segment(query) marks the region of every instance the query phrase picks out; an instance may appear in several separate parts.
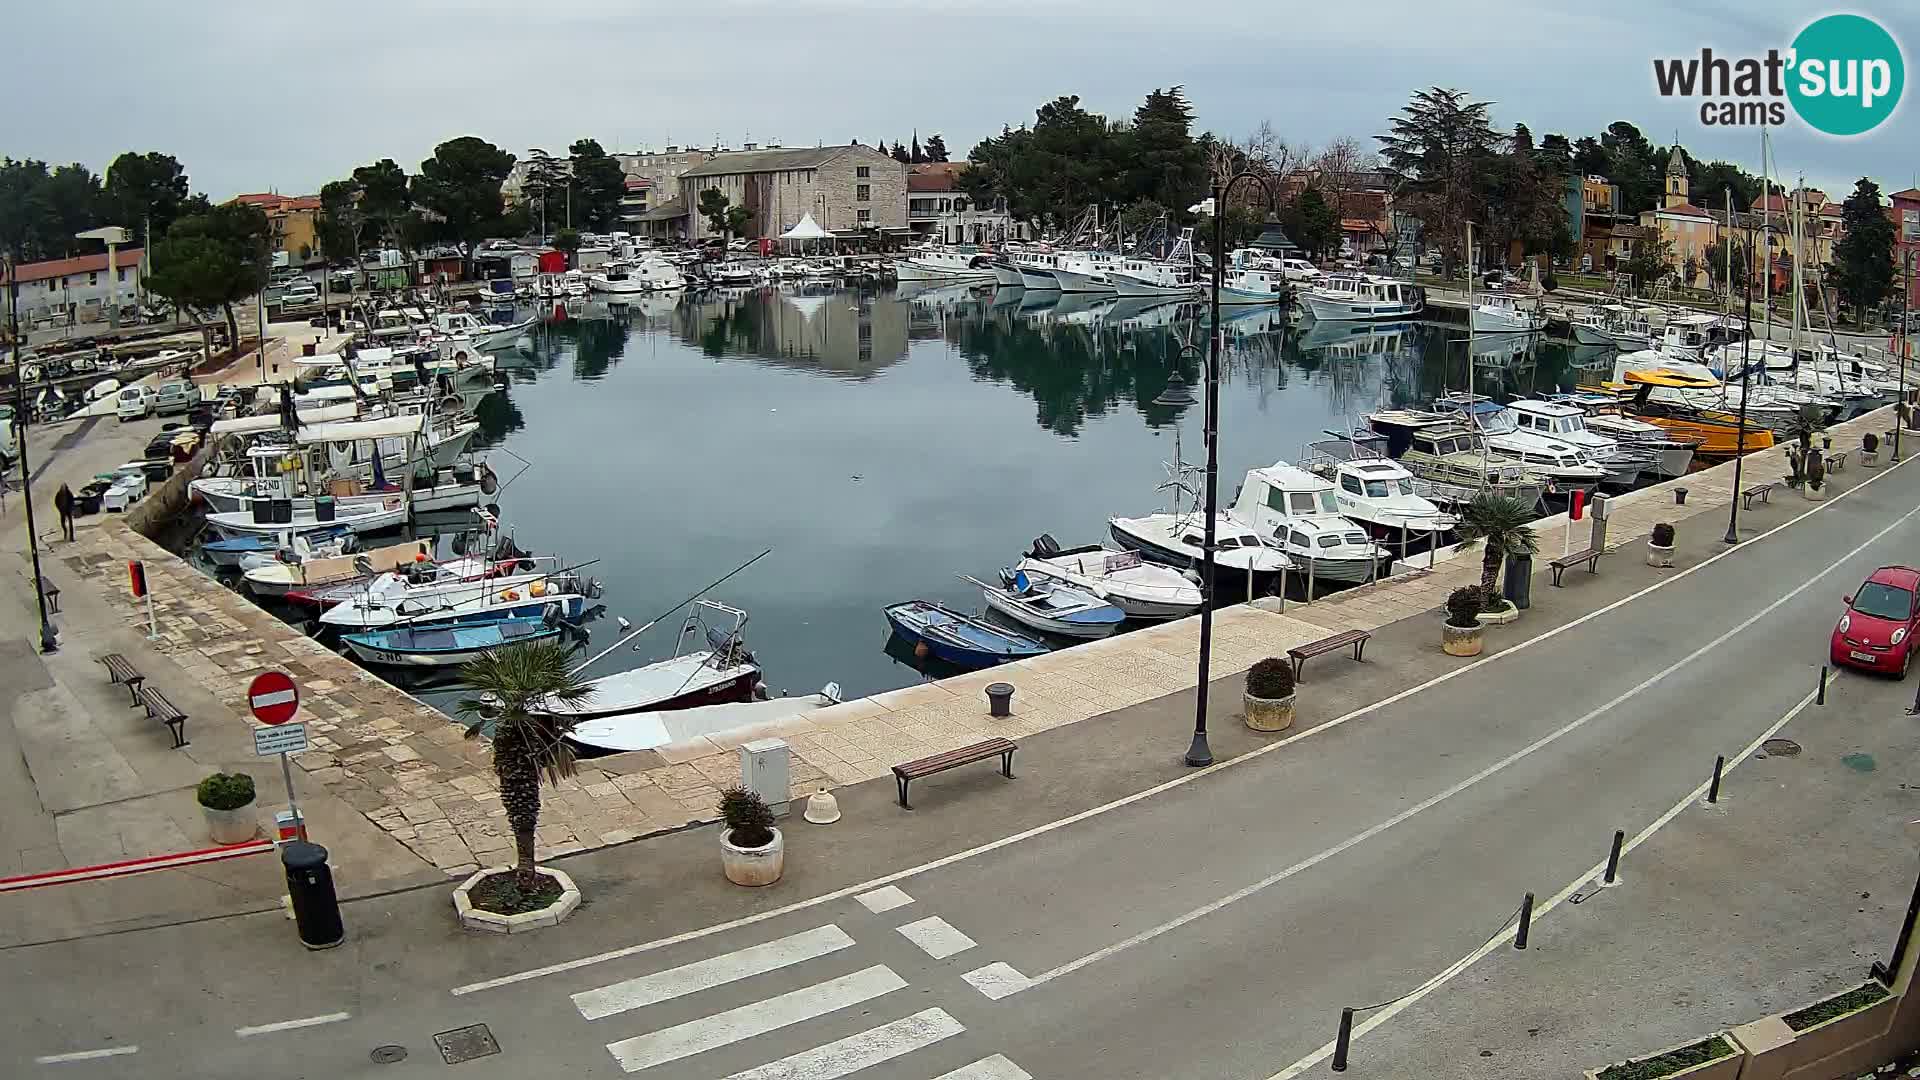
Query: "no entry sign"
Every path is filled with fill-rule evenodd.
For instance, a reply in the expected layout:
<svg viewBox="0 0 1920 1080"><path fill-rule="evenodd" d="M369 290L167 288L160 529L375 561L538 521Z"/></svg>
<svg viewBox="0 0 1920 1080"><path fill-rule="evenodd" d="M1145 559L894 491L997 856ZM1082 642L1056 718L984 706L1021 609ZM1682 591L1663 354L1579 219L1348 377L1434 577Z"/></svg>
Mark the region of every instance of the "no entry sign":
<svg viewBox="0 0 1920 1080"><path fill-rule="evenodd" d="M297 688L290 676L278 671L267 671L258 676L251 682L248 692L250 707L255 718L266 725L279 725L293 718L297 711L299 700Z"/></svg>

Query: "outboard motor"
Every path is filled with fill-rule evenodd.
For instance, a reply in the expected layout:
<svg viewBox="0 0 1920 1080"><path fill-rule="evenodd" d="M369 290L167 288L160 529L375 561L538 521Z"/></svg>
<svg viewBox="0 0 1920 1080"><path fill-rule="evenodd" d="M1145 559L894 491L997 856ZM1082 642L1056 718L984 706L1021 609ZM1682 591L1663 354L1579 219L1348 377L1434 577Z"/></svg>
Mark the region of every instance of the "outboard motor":
<svg viewBox="0 0 1920 1080"><path fill-rule="evenodd" d="M1033 541L1033 546L1029 556L1037 558L1046 558L1057 556L1061 551L1060 546L1055 538L1049 533L1043 533Z"/></svg>

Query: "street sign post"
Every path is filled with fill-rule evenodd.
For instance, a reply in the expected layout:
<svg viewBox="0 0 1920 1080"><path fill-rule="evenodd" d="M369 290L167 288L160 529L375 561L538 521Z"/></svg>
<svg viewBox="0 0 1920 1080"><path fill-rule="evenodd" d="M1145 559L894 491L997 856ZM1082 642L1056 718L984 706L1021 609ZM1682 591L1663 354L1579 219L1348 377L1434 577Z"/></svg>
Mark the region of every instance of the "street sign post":
<svg viewBox="0 0 1920 1080"><path fill-rule="evenodd" d="M256 677L248 688L249 705L253 714L265 727L254 731L257 756L279 755L289 800L289 808L294 816L299 841L307 842L304 816L299 813L288 754L305 750L308 743L305 723L287 724L298 712L299 698L297 687L291 677L280 671L267 671Z"/></svg>
<svg viewBox="0 0 1920 1080"><path fill-rule="evenodd" d="M149 618L149 640L154 640L158 638L153 599L149 586L143 562L138 560L130 560L128 564L129 582L132 595L135 599L146 599Z"/></svg>

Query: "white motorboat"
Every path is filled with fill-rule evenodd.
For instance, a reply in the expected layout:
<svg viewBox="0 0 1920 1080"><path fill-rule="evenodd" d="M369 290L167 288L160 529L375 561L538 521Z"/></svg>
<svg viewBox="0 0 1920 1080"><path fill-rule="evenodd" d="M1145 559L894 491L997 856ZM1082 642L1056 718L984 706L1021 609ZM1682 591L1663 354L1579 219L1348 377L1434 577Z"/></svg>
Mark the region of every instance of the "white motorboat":
<svg viewBox="0 0 1920 1080"><path fill-rule="evenodd" d="M1115 550L1097 544L1062 550L1051 535L1043 534L1015 569L1031 576L1051 577L1094 593L1120 608L1130 619L1172 619L1195 613L1205 598L1190 573L1144 561L1137 550Z"/></svg>
<svg viewBox="0 0 1920 1080"><path fill-rule="evenodd" d="M1705 314L1687 314L1671 316L1662 329L1655 345L1656 349L1672 358L1693 361L1702 361L1708 349L1745 340L1747 330L1741 321L1730 316L1717 316Z"/></svg>
<svg viewBox="0 0 1920 1080"><path fill-rule="evenodd" d="M728 702L670 710L654 710L610 715L581 720L570 728L563 738L591 753L616 753L649 750L692 739L737 733L749 728L776 730L776 725L840 703L843 694L837 683L830 682L817 693L795 697L782 697L765 700Z"/></svg>
<svg viewBox="0 0 1920 1080"><path fill-rule="evenodd" d="M1205 520L1204 513L1160 513L1139 517L1115 517L1109 519L1110 533L1118 543L1162 564L1184 569L1200 568L1203 559ZM1214 562L1217 568L1237 575L1272 576L1294 567L1284 551L1262 540L1258 532L1224 509L1216 515Z"/></svg>
<svg viewBox="0 0 1920 1080"><path fill-rule="evenodd" d="M928 244L911 250L895 264L896 279L903 282L922 281L972 281L983 282L995 279L992 256L972 245L949 247Z"/></svg>
<svg viewBox="0 0 1920 1080"><path fill-rule="evenodd" d="M258 568L302 563L343 556L355 549L356 541L351 533L334 535L291 533L274 550L251 552L240 555L237 565L243 573Z"/></svg>
<svg viewBox="0 0 1920 1080"><path fill-rule="evenodd" d="M331 607L320 616L321 625L343 631L356 631L425 623L486 621L491 619L538 616L555 607L563 618L577 618L584 609L586 594L594 590L592 583L582 583L575 575L524 567L531 559L512 560L512 570L477 579L467 577L458 566L452 574L439 568L383 573L372 579L364 590Z"/></svg>
<svg viewBox="0 0 1920 1080"><path fill-rule="evenodd" d="M1457 525L1457 517L1442 510L1420 491L1429 486L1418 480L1409 469L1375 449L1354 441L1344 444L1350 452L1337 458L1312 445L1302 455L1302 464L1317 475L1333 482L1336 505L1341 515L1364 526L1374 538L1390 546L1416 540L1433 542Z"/></svg>
<svg viewBox="0 0 1920 1080"><path fill-rule="evenodd" d="M532 315L509 324L494 324L482 319L470 312L444 312L435 315L435 326L441 333L455 336L464 335L475 348L486 350L510 347L526 334L536 320Z"/></svg>
<svg viewBox="0 0 1920 1080"><path fill-rule="evenodd" d="M1507 406L1521 432L1538 435L1582 449L1598 464L1609 470L1606 483L1621 486L1631 485L1643 472L1658 471L1658 455L1649 450L1628 444L1589 428L1584 411L1572 404L1519 398Z"/></svg>
<svg viewBox="0 0 1920 1080"><path fill-rule="evenodd" d="M1019 268L1004 258L994 260L991 266L994 276L996 286L1004 289L1025 288L1025 279Z"/></svg>
<svg viewBox="0 0 1920 1080"><path fill-rule="evenodd" d="M483 462L466 470L437 470L431 484L417 484L409 490L390 481L384 489L364 490L354 481L342 481L348 494L330 494L336 508L383 502L394 494L407 494L416 512L450 511L479 506L498 486L497 480ZM190 495L205 503L210 513L233 513L247 510L258 499L290 499L296 511L313 509L313 496L294 493L297 487L289 476L253 476L232 475L200 477L189 484ZM284 447L260 446L250 449L248 459L257 463L264 459L278 465L289 451Z"/></svg>
<svg viewBox="0 0 1920 1080"><path fill-rule="evenodd" d="M206 523L223 538L233 539L248 536L272 536L283 532L304 533L342 528L359 536L403 527L410 517L402 494L383 495L380 501L332 508L330 512L316 505L287 513L275 513L272 508L276 502L284 510L289 509L284 501L253 499L251 511L208 514Z"/></svg>
<svg viewBox="0 0 1920 1080"><path fill-rule="evenodd" d="M607 263L599 273L589 275L587 282L591 291L616 295L683 290L688 283L679 268L659 258L650 257L631 262Z"/></svg>
<svg viewBox="0 0 1920 1080"><path fill-rule="evenodd" d="M1097 639L1111 635L1125 618L1124 611L1090 591L1075 587L1052 577L1030 576L1020 570L1002 569L1001 574L1003 585L998 587L963 575L963 579L982 588L982 596L988 606L1022 625L1053 635L1083 639Z"/></svg>
<svg viewBox="0 0 1920 1080"><path fill-rule="evenodd" d="M1424 306L1424 293L1419 287L1398 279L1362 274L1336 274L1302 294L1302 299L1316 320L1361 320L1406 318L1418 314Z"/></svg>
<svg viewBox="0 0 1920 1080"><path fill-rule="evenodd" d="M1534 333L1545 329L1548 317L1540 310L1528 311L1520 309L1512 297L1499 294L1482 295L1470 312L1471 327L1474 334L1497 334Z"/></svg>
<svg viewBox="0 0 1920 1080"><path fill-rule="evenodd" d="M1655 460L1654 470L1662 477L1673 478L1685 475L1701 443L1695 439L1676 438L1664 428L1624 413L1617 395L1598 393L1552 395L1550 399L1582 409L1586 429L1616 440L1622 445L1651 453Z"/></svg>
<svg viewBox="0 0 1920 1080"><path fill-rule="evenodd" d="M1570 324L1573 339L1580 344L1609 346L1626 351L1646 349L1651 347L1653 335L1647 316L1622 305L1612 304L1591 308Z"/></svg>
<svg viewBox="0 0 1920 1080"><path fill-rule="evenodd" d="M1203 286L1192 265L1171 263L1154 260L1124 259L1106 276L1115 291L1121 298L1134 297L1176 298L1191 296L1200 292Z"/></svg>
<svg viewBox="0 0 1920 1080"><path fill-rule="evenodd" d="M1340 514L1334 486L1328 480L1281 460L1268 467L1249 470L1235 499L1232 513L1281 548L1296 566L1304 567L1315 579L1351 582L1372 581L1389 553L1374 543L1366 531Z"/></svg>
<svg viewBox="0 0 1920 1080"><path fill-rule="evenodd" d="M1435 407L1461 420L1480 434L1491 452L1534 469L1548 477L1560 492L1575 490L1590 491L1603 481L1617 482L1617 476L1591 459L1587 452L1566 442L1532 432L1521 431L1512 412L1497 403L1482 397L1460 394L1439 398Z"/></svg>
<svg viewBox="0 0 1920 1080"><path fill-rule="evenodd" d="M1384 440L1384 453L1407 468L1427 490L1415 490L1434 502L1458 508L1485 490L1516 499L1530 507L1538 506L1551 485L1544 473L1490 451L1482 437L1459 422L1458 415L1407 409L1386 409L1366 415L1371 431L1340 434L1340 443L1358 443L1376 437ZM1315 447L1335 452L1336 443L1319 443Z"/></svg>
<svg viewBox="0 0 1920 1080"><path fill-rule="evenodd" d="M1104 252L1071 252L1059 254L1057 263L1050 269L1062 293L1112 293L1116 288L1108 276L1118 259Z"/></svg>
<svg viewBox="0 0 1920 1080"><path fill-rule="evenodd" d="M1278 270L1247 267L1223 271L1220 298L1221 305L1277 304L1286 300L1291 291L1283 273Z"/></svg>
<svg viewBox="0 0 1920 1080"><path fill-rule="evenodd" d="M1052 272L1059 260L1059 254L1044 248L1010 252L1009 259L1021 274L1023 287L1029 292L1042 291L1060 291L1060 283Z"/></svg>

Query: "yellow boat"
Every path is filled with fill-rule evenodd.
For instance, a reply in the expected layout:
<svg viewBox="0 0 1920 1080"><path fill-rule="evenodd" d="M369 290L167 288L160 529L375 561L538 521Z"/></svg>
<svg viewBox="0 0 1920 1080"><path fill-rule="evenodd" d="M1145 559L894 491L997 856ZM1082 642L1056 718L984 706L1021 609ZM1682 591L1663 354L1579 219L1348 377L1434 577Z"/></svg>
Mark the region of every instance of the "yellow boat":
<svg viewBox="0 0 1920 1080"><path fill-rule="evenodd" d="M1637 418L1664 428L1677 437L1699 442L1696 457L1732 457L1742 448L1749 452L1774 446L1774 431L1749 419L1742 439L1737 413L1652 398L1656 389L1683 391L1712 391L1721 389L1719 380L1684 374L1663 367L1621 371L1622 382L1605 382L1596 387L1582 387L1616 395Z"/></svg>

